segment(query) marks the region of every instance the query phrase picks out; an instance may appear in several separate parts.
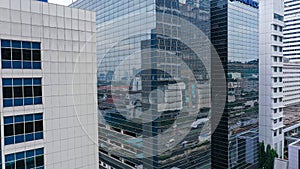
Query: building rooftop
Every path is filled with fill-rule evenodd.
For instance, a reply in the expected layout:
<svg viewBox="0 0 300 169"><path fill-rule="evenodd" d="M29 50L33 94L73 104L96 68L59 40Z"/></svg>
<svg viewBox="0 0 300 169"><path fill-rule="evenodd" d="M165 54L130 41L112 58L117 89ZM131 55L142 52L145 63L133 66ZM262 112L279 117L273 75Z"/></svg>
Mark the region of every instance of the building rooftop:
<svg viewBox="0 0 300 169"><path fill-rule="evenodd" d="M299 104L290 106L284 108L284 120L283 122L285 126L285 128L292 126L296 124L299 124L300 122L300 102Z"/></svg>
<svg viewBox="0 0 300 169"><path fill-rule="evenodd" d="M300 139L296 141L290 144L290 145L295 147L295 146L300 148Z"/></svg>

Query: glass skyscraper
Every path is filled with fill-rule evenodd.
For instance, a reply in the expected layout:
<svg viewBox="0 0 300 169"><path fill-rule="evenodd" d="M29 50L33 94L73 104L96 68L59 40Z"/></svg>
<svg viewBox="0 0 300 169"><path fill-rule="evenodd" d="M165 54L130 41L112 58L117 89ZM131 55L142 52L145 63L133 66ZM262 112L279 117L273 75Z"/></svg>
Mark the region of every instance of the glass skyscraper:
<svg viewBox="0 0 300 169"><path fill-rule="evenodd" d="M258 161L258 59L259 55L258 48L258 11L259 5L256 1L226 0L213 0L211 3L211 40L219 55L226 73L227 91L226 105L220 122L212 137L212 168L220 169L224 168L255 168Z"/></svg>
<svg viewBox="0 0 300 169"><path fill-rule="evenodd" d="M126 0L120 1L78 0L70 6L97 11L97 38L98 76L99 134L100 168L214 168L218 169L227 168L255 168L258 160L258 36L258 3L254 1L226 0ZM224 112L218 102L222 101L222 93L218 91L226 88ZM226 78L224 84L220 82L224 68ZM223 69L216 65L215 59L221 60ZM214 55L214 51L210 47L210 38L218 56Z"/></svg>
<svg viewBox="0 0 300 169"><path fill-rule="evenodd" d="M108 1L100 0L78 0L70 6L97 11L97 38L98 76L99 131L99 138L100 168L186 168L211 168L211 129L209 121L211 116L210 95L210 59L211 47L209 42L210 36L210 0L112 0Z"/></svg>

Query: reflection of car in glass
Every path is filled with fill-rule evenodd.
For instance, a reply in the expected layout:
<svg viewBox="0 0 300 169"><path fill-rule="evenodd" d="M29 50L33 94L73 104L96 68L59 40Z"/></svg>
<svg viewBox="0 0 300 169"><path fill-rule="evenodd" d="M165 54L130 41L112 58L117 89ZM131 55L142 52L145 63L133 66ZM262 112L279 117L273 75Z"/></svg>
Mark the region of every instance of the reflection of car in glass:
<svg viewBox="0 0 300 169"><path fill-rule="evenodd" d="M174 144L175 140L176 139L170 139L166 145L168 147L170 147Z"/></svg>
<svg viewBox="0 0 300 169"><path fill-rule="evenodd" d="M208 121L210 120L207 118L201 118L203 119L198 119L194 122L192 123L191 128L193 129L198 128L200 124L203 124L207 122Z"/></svg>

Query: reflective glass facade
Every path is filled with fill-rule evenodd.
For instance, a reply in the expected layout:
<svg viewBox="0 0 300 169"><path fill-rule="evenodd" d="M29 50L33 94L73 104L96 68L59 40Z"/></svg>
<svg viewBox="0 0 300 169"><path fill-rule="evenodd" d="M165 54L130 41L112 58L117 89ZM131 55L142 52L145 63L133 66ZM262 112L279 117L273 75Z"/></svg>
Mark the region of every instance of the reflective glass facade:
<svg viewBox="0 0 300 169"><path fill-rule="evenodd" d="M200 1L194 0L181 1L177 0L113 0L109 1L89 0L79 0L70 6L97 11L97 41L98 75L99 128L100 166L104 168L108 166L115 168L133 168L138 167L149 168L210 168L210 155L211 131L208 122L210 118L210 85L209 81L210 57L210 45L208 41L210 37L210 5L209 0Z"/></svg>
<svg viewBox="0 0 300 169"><path fill-rule="evenodd" d="M227 76L227 100L223 115L217 129L214 133L212 139L212 168L243 168L254 167L258 161L258 73L258 13L258 9L248 4L239 1L219 0L215 0L211 2L211 18L212 28L211 33L212 41L223 63L223 66Z"/></svg>

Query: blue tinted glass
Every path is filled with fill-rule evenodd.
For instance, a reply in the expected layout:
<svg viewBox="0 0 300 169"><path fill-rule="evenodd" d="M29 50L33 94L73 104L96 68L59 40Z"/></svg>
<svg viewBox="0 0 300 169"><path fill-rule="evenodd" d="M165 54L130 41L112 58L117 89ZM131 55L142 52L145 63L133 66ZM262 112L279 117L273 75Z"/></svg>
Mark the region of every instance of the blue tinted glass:
<svg viewBox="0 0 300 169"><path fill-rule="evenodd" d="M41 62L33 62L33 69L41 69Z"/></svg>
<svg viewBox="0 0 300 169"><path fill-rule="evenodd" d="M32 67L31 62L25 61L23 61L23 69L31 69Z"/></svg>
<svg viewBox="0 0 300 169"><path fill-rule="evenodd" d="M9 116L11 117L4 117L4 124L9 124L13 123L13 117Z"/></svg>
<svg viewBox="0 0 300 169"><path fill-rule="evenodd" d="M22 115L18 115L20 116L15 116L15 120L16 124L18 122L23 122L24 120L24 116Z"/></svg>
<svg viewBox="0 0 300 169"><path fill-rule="evenodd" d="M44 169L44 166L40 166L42 167L38 167L35 169Z"/></svg>
<svg viewBox="0 0 300 169"><path fill-rule="evenodd" d="M40 49L40 43L34 42L32 42L32 48L35 49Z"/></svg>
<svg viewBox="0 0 300 169"><path fill-rule="evenodd" d="M9 40L1 40L1 46L4 47L11 47L11 41Z"/></svg>
<svg viewBox="0 0 300 169"><path fill-rule="evenodd" d="M26 151L26 157L28 158L29 157L33 157L34 155L34 150L28 150L30 151Z"/></svg>
<svg viewBox="0 0 300 169"><path fill-rule="evenodd" d="M30 115L25 115L25 120L28 121L33 121L33 115L32 114Z"/></svg>
<svg viewBox="0 0 300 169"><path fill-rule="evenodd" d="M22 62L20 61L13 61L13 68L16 69L21 69L22 67Z"/></svg>
<svg viewBox="0 0 300 169"><path fill-rule="evenodd" d="M11 61L2 61L2 67L3 69L8 68L12 68L11 63Z"/></svg>
<svg viewBox="0 0 300 169"><path fill-rule="evenodd" d="M33 80L33 84L36 85L40 85L41 83L41 79L39 78L34 78Z"/></svg>
<svg viewBox="0 0 300 169"><path fill-rule="evenodd" d="M23 99L14 99L14 106L22 106L23 104Z"/></svg>
<svg viewBox="0 0 300 169"><path fill-rule="evenodd" d="M24 135L17 135L19 136L15 136L15 143L19 143L24 142Z"/></svg>
<svg viewBox="0 0 300 169"><path fill-rule="evenodd" d="M25 153L23 152L18 152L20 153L16 153L16 160L21 159L23 159L25 157Z"/></svg>
<svg viewBox="0 0 300 169"><path fill-rule="evenodd" d="M33 105L33 98L25 98L24 101L24 105Z"/></svg>
<svg viewBox="0 0 300 169"><path fill-rule="evenodd" d="M26 141L30 141L34 140L34 134L27 134L26 133L25 138Z"/></svg>
<svg viewBox="0 0 300 169"><path fill-rule="evenodd" d="M3 86L11 86L12 84L12 79L10 78L6 78L2 80Z"/></svg>
<svg viewBox="0 0 300 169"><path fill-rule="evenodd" d="M25 78L24 81L24 85L30 85L31 87L32 83L32 79L28 78Z"/></svg>
<svg viewBox="0 0 300 169"><path fill-rule="evenodd" d="M41 120L43 117L44 116L40 113L38 114L33 115L35 116L35 120Z"/></svg>
<svg viewBox="0 0 300 169"><path fill-rule="evenodd" d="M21 48L21 41L12 41L12 47L15 48Z"/></svg>
<svg viewBox="0 0 300 169"><path fill-rule="evenodd" d="M34 98L34 104L42 104L42 98L40 97L36 97L38 98Z"/></svg>
<svg viewBox="0 0 300 169"><path fill-rule="evenodd" d="M13 85L16 86L16 85L21 86L22 84L22 79L20 78L14 78L13 81Z"/></svg>
<svg viewBox="0 0 300 169"><path fill-rule="evenodd" d="M4 141L5 145L14 144L14 136L10 136L12 137L5 137Z"/></svg>
<svg viewBox="0 0 300 169"><path fill-rule="evenodd" d="M22 48L26 48L30 49L31 47L31 42L29 42L23 41L22 44Z"/></svg>
<svg viewBox="0 0 300 169"><path fill-rule="evenodd" d="M15 158L14 154L8 154L10 155L5 155L5 162L14 161L15 159Z"/></svg>
<svg viewBox="0 0 300 169"><path fill-rule="evenodd" d="M35 133L35 140L42 139L43 139L43 132L37 132L39 133Z"/></svg>
<svg viewBox="0 0 300 169"><path fill-rule="evenodd" d="M39 155L44 154L44 149L42 148L36 150L36 155Z"/></svg>
<svg viewBox="0 0 300 169"><path fill-rule="evenodd" d="M13 106L13 102L12 99L7 99L3 100L3 106L5 107L9 107Z"/></svg>

